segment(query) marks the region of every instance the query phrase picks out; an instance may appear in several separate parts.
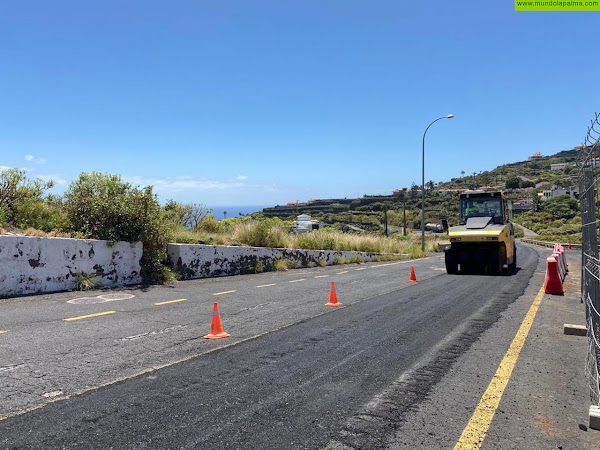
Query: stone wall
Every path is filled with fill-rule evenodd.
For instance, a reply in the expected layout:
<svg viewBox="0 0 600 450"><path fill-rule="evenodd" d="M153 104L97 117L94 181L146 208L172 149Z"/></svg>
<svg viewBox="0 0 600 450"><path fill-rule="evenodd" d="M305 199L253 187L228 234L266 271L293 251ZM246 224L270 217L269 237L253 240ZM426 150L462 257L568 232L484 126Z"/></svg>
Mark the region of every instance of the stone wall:
<svg viewBox="0 0 600 450"><path fill-rule="evenodd" d="M297 267L308 267L317 265L320 260L324 260L326 265L331 265L337 257L342 257L349 261L354 256L358 255L363 262L377 260L378 253L373 253L342 251L310 250L251 247L223 246L179 244L168 244L168 254L173 266L183 279L203 278L221 276L255 273L258 264L264 270L270 269L276 260L281 259L295 261Z"/></svg>
<svg viewBox="0 0 600 450"><path fill-rule="evenodd" d="M82 273L89 274L95 273L98 284L105 287L114 287L141 283L140 268L140 260L142 256L142 243L117 242L109 246L107 241L54 238L42 238L6 235L1 235L0 240L0 297L4 297L27 294L71 290L75 288L78 275Z"/></svg>

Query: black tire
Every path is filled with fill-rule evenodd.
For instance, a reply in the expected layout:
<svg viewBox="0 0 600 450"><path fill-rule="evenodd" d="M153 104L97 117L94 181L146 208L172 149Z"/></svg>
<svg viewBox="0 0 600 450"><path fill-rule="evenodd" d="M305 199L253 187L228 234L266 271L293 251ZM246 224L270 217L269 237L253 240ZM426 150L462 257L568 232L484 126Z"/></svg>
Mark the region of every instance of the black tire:
<svg viewBox="0 0 600 450"><path fill-rule="evenodd" d="M503 267L503 261L502 256L500 250L494 251L489 254L489 258L488 262L487 269L488 274L493 275L502 275Z"/></svg>
<svg viewBox="0 0 600 450"><path fill-rule="evenodd" d="M517 253L516 244L513 248L513 262L509 265L509 269L512 271L514 271L516 269L517 265Z"/></svg>
<svg viewBox="0 0 600 450"><path fill-rule="evenodd" d="M457 274L458 272L458 263L456 257L456 255L451 251L446 251L445 254L445 262L446 270L448 274Z"/></svg>

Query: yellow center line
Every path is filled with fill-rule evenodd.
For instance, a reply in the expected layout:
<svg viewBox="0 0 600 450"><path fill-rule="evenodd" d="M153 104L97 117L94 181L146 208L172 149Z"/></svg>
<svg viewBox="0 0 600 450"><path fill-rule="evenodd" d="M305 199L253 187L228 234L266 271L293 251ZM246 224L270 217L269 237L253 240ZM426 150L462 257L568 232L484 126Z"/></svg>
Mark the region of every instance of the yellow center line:
<svg viewBox="0 0 600 450"><path fill-rule="evenodd" d="M87 315L73 317L62 319L65 321L74 321L89 318L107 315L116 313L116 311L106 311L104 312L91 314Z"/></svg>
<svg viewBox="0 0 600 450"><path fill-rule="evenodd" d="M2 334L6 333L6 330L0 330L0 334Z"/></svg>
<svg viewBox="0 0 600 450"><path fill-rule="evenodd" d="M157 302L153 304L157 306L163 305L182 302L188 300L184 298L181 299L171 300L169 301Z"/></svg>
<svg viewBox="0 0 600 450"><path fill-rule="evenodd" d="M299 282L306 281L306 279L299 279L295 280L291 280L288 282L293 283Z"/></svg>
<svg viewBox="0 0 600 450"><path fill-rule="evenodd" d="M230 291L226 291L215 293L212 294L215 296L222 295L231 293L235 293L237 291L235 290L228 290Z"/></svg>
<svg viewBox="0 0 600 450"><path fill-rule="evenodd" d="M273 286L277 285L274 283L270 283L272 284L269 284L259 285L255 287L260 288Z"/></svg>
<svg viewBox="0 0 600 450"><path fill-rule="evenodd" d="M326 275L320 275L318 276L313 277L315 278L324 278L328 276Z"/></svg>
<svg viewBox="0 0 600 450"><path fill-rule="evenodd" d="M544 295L545 286L542 286L524 319L516 335L504 356L493 378L478 404L469 422L463 431L459 439L454 448L456 450L481 448L501 399L510 379L511 375L529 332Z"/></svg>
<svg viewBox="0 0 600 450"><path fill-rule="evenodd" d="M366 270L368 268L357 268L354 270L358 271L362 270Z"/></svg>
<svg viewBox="0 0 600 450"><path fill-rule="evenodd" d="M348 271L342 271L337 273L338 275L348 273Z"/></svg>

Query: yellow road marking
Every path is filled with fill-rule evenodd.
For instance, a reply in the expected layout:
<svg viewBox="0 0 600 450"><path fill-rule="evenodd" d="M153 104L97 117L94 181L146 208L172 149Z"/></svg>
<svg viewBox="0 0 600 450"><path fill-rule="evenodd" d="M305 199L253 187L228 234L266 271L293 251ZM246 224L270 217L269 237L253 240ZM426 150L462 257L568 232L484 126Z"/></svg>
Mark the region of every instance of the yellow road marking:
<svg viewBox="0 0 600 450"><path fill-rule="evenodd" d="M0 334L2 334L6 333L6 330L0 330Z"/></svg>
<svg viewBox="0 0 600 450"><path fill-rule="evenodd" d="M365 270L368 268L356 268L355 270L359 271L361 270Z"/></svg>
<svg viewBox="0 0 600 450"><path fill-rule="evenodd" d="M348 273L348 271L342 271L337 273L338 275Z"/></svg>
<svg viewBox="0 0 600 450"><path fill-rule="evenodd" d="M157 302L153 304L157 306L163 305L182 302L188 300L184 298L181 299L171 300L169 301Z"/></svg>
<svg viewBox="0 0 600 450"><path fill-rule="evenodd" d="M116 313L116 311L106 311L104 312L91 314L87 315L73 317L62 319L65 321L74 321L89 318L107 315Z"/></svg>
<svg viewBox="0 0 600 450"><path fill-rule="evenodd" d="M277 285L274 283L270 283L272 284L269 284L259 285L255 287L260 288L273 286Z"/></svg>
<svg viewBox="0 0 600 450"><path fill-rule="evenodd" d="M298 279L296 280L290 280L289 283L294 283L299 282L306 281L306 279Z"/></svg>
<svg viewBox="0 0 600 450"><path fill-rule="evenodd" d="M324 278L328 276L326 275L320 275L318 276L313 277L315 278Z"/></svg>
<svg viewBox="0 0 600 450"><path fill-rule="evenodd" d="M212 294L215 296L222 295L231 293L235 293L237 291L235 290L228 290L230 291L226 291L215 293Z"/></svg>
<svg viewBox="0 0 600 450"><path fill-rule="evenodd" d="M545 287L543 285L526 315L516 335L504 356L493 378L478 404L469 422L463 431L459 439L454 448L456 450L480 448L486 436L493 418L510 379L511 375L540 305L544 294Z"/></svg>

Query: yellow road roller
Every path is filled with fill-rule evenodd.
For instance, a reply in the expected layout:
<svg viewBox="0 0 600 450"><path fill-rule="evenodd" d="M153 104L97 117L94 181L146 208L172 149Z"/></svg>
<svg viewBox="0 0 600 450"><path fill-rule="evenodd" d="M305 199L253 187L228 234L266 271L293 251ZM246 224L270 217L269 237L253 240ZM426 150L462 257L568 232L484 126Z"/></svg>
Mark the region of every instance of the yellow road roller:
<svg viewBox="0 0 600 450"><path fill-rule="evenodd" d="M460 265L460 273L483 273L501 275L505 269L515 270L517 259L514 228L511 222L512 216L512 210L510 202L506 200L502 191L464 191L459 194L460 207L459 226L450 227L448 231L450 244L445 251L445 266L448 274L458 274Z"/></svg>

